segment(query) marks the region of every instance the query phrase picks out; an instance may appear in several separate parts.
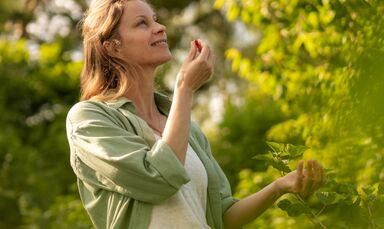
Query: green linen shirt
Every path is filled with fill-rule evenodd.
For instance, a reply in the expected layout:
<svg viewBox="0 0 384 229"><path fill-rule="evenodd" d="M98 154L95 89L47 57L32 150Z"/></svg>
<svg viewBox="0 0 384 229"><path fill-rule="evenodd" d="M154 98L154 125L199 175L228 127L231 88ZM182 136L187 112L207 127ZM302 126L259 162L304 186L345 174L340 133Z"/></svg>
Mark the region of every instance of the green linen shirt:
<svg viewBox="0 0 384 229"><path fill-rule="evenodd" d="M152 130L137 114L132 102L126 98L122 97L118 99L105 102L91 100L79 102L72 107L67 116L67 133L71 154L71 165L77 177L78 188L82 202L96 228L122 228L143 229L148 227L150 221L152 206L162 202L176 193L182 185L188 183L190 179L184 167L170 147L160 139L156 141ZM196 124L192 122L189 135L189 142L201 160L206 170L208 178L206 218L208 225L215 229L223 228L223 213L237 200L232 197L229 183L221 168L213 157L207 139ZM159 110L164 114L168 114L172 102L165 96L155 92L155 100Z"/></svg>

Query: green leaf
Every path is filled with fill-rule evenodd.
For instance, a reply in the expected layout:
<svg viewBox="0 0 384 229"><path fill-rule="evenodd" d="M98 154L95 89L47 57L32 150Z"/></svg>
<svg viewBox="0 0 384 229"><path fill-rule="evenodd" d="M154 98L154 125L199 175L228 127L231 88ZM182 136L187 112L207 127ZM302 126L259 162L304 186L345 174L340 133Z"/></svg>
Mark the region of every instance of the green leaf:
<svg viewBox="0 0 384 229"><path fill-rule="evenodd" d="M379 195L383 195L384 193L384 184L382 183L378 183L377 186L378 193Z"/></svg>
<svg viewBox="0 0 384 229"><path fill-rule="evenodd" d="M376 184L372 185L373 192L372 193L374 192L375 193L378 195L380 195L384 194L384 184L382 183L374 183Z"/></svg>
<svg viewBox="0 0 384 229"><path fill-rule="evenodd" d="M247 78L247 77L251 71L252 65L250 60L246 58L243 58L240 63L239 72L239 73L242 77Z"/></svg>
<svg viewBox="0 0 384 229"><path fill-rule="evenodd" d="M319 23L318 14L314 12L310 12L308 15L307 20L310 25L316 29L318 28Z"/></svg>
<svg viewBox="0 0 384 229"><path fill-rule="evenodd" d="M349 184L343 183L345 184L340 184L337 186L338 190L338 193L346 193L350 195L357 195L358 193L354 185L350 184Z"/></svg>
<svg viewBox="0 0 384 229"><path fill-rule="evenodd" d="M257 155L253 157L252 158L252 159L263 160L271 160L273 158L271 154L260 154L258 155Z"/></svg>
<svg viewBox="0 0 384 229"><path fill-rule="evenodd" d="M291 169L282 161L275 158L271 160L269 160L269 161L272 166L276 169L283 172L287 173L291 172Z"/></svg>
<svg viewBox="0 0 384 229"><path fill-rule="evenodd" d="M252 19L252 15L249 11L243 10L242 9L241 15L241 19L244 23L248 24L251 23Z"/></svg>
<svg viewBox="0 0 384 229"><path fill-rule="evenodd" d="M283 152L285 148L285 145L283 143L271 142L268 141L266 142L269 147L275 152Z"/></svg>
<svg viewBox="0 0 384 229"><path fill-rule="evenodd" d="M362 187L363 192L368 196L374 192L376 190L370 185L369 185L365 187Z"/></svg>
<svg viewBox="0 0 384 229"><path fill-rule="evenodd" d="M235 21L240 14L240 8L236 5L230 5L226 15L228 20L231 22Z"/></svg>
<svg viewBox="0 0 384 229"><path fill-rule="evenodd" d="M335 192L316 192L316 195L320 202L324 204L325 205L330 205L338 202L340 199L339 195Z"/></svg>
<svg viewBox="0 0 384 229"><path fill-rule="evenodd" d="M335 170L333 169L325 168L325 172L327 179L329 179L334 178L337 174Z"/></svg>
<svg viewBox="0 0 384 229"><path fill-rule="evenodd" d="M334 18L336 14L335 13L332 9L329 8L329 6L324 6L326 7L321 7L319 10L319 14L320 20L323 24L325 26L329 24Z"/></svg>
<svg viewBox="0 0 384 229"><path fill-rule="evenodd" d="M289 216L293 217L298 216L302 214L309 214L311 211L312 210L300 203L292 203L290 200L286 199L285 199L278 202L277 205L279 208L287 212Z"/></svg>
<svg viewBox="0 0 384 229"><path fill-rule="evenodd" d="M277 203L277 206L281 209L285 211L287 209L292 205L292 202L291 201L287 199L284 199L280 201Z"/></svg>
<svg viewBox="0 0 384 229"><path fill-rule="evenodd" d="M268 151L268 153L270 153L274 158L278 158L280 156L280 152Z"/></svg>
<svg viewBox="0 0 384 229"><path fill-rule="evenodd" d="M358 206L360 202L361 199L360 198L358 195L347 195L349 196L344 196L344 198L342 202L347 205L356 205Z"/></svg>
<svg viewBox="0 0 384 229"><path fill-rule="evenodd" d="M290 154L286 152L283 152L279 154L279 157L282 159L289 160L291 158Z"/></svg>
<svg viewBox="0 0 384 229"><path fill-rule="evenodd" d="M367 200L371 202L375 202L377 199L377 195L373 194L371 194L367 196Z"/></svg>
<svg viewBox="0 0 384 229"><path fill-rule="evenodd" d="M305 151L309 149L309 147L305 146L297 146L290 144L288 144L287 147L287 151L289 154L291 159L292 158L296 158L302 156Z"/></svg>
<svg viewBox="0 0 384 229"><path fill-rule="evenodd" d="M302 214L310 214L311 210L305 206L299 203L294 203L296 204L292 204L289 208L287 212L289 216L293 217L298 216Z"/></svg>
<svg viewBox="0 0 384 229"><path fill-rule="evenodd" d="M213 7L216 9L222 9L224 7L225 3L225 1L223 0L216 0L214 3Z"/></svg>
<svg viewBox="0 0 384 229"><path fill-rule="evenodd" d="M279 29L279 27L272 23L271 22L264 30L263 38L260 42L257 49L257 53L260 55L262 55L270 51L271 50L276 49L281 43L281 37Z"/></svg>

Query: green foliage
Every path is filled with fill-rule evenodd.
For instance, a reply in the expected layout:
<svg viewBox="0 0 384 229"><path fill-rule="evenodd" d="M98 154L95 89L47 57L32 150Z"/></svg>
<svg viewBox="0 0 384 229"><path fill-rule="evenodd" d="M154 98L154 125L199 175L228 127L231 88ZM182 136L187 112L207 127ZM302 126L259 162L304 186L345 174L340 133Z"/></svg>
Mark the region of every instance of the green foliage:
<svg viewBox="0 0 384 229"><path fill-rule="evenodd" d="M305 200L297 194L285 198L277 203L277 206L291 217L297 217L301 215L307 215L312 223L320 228L348 227L361 228L381 228L383 220L382 213L383 213L384 195L383 187L384 183L376 183L373 185L362 186L358 190L353 184L337 182L334 171L328 170L327 182L323 186L321 190L315 193L316 199L312 198L309 202ZM291 170L289 167L291 160L298 157L297 155L302 155L309 148L304 146L296 146L289 144L284 144L273 142L268 142L269 147L272 149L268 154L256 155L254 159L267 161L268 164L278 170L282 177ZM337 225L331 218L338 218ZM345 215L345 212L349 212L351 215ZM338 214L343 214L343 217L338 216ZM348 217L354 217L353 221ZM289 157L293 155L296 157Z"/></svg>
<svg viewBox="0 0 384 229"><path fill-rule="evenodd" d="M335 192L317 192L316 195L320 202L325 205L329 205L337 203L338 201L342 197Z"/></svg>
<svg viewBox="0 0 384 229"><path fill-rule="evenodd" d="M365 223L357 222L363 227L377 228L382 220L382 216L379 216L382 211L382 208L377 206L382 206L384 200L383 183L377 183L372 186L370 185L361 187L360 193L352 184L338 183L332 175L328 174L327 183L322 189L328 191L320 191L316 192L317 199L314 203L320 203L312 206L297 194L293 195L297 198L284 199L278 202L277 206L281 209L287 212L290 217L295 217L305 213L313 223L323 228L329 228L323 224L319 218L326 208L336 208L345 210L348 208L353 207L356 211L361 213L366 212L368 219ZM268 164L278 170L282 176L291 171L288 165L292 159L302 155L309 148L304 146L296 146L289 144L284 144L273 142L266 142L273 151L269 152L270 157L260 157L259 155L255 156L255 159L267 160ZM348 225L350 219L346 218L344 223ZM375 214L379 217L374 217ZM289 157L293 155L296 157Z"/></svg>
<svg viewBox="0 0 384 229"><path fill-rule="evenodd" d="M308 148L309 147L301 146L297 146L290 144L282 144L274 142L267 142L268 146L274 151L270 151L269 154L260 154L253 157L254 159L263 160L267 161L268 164L272 166L276 169L284 173L288 173L292 171L288 166L289 160L302 156L302 155Z"/></svg>
<svg viewBox="0 0 384 229"><path fill-rule="evenodd" d="M247 105L257 101L271 101L279 112L281 119L276 123L270 125L262 136L250 128L244 130L243 136L258 137L263 140L275 142L287 142L297 145L305 145L311 148L305 151L304 158L316 158L333 171L328 172L328 181L322 189L307 201L314 215L320 214L318 219L330 228L383 228L384 224L381 215L384 215L382 197L379 190L384 180L384 134L384 106L382 106L384 74L384 23L380 16L384 10L384 2L376 0L328 1L291 1L279 0L253 1L215 0L214 7L226 15L229 21L243 23L250 32L260 35L260 39L253 44L240 48L228 48L225 54L231 65L232 70L249 83L249 90L243 93L244 101L236 106L237 114L230 117L232 107L226 114L221 125L227 127L229 122L243 122L235 117L249 116L247 125L256 130L261 124L257 121L260 117L249 108L247 115L242 113ZM254 164L270 165L284 173L289 171L289 159L294 156L284 151L285 146L268 143L273 150L266 154L259 154L267 151L262 143L256 150ZM273 208L265 213L248 227L251 228L313 228L313 225L302 222L301 215L280 221L279 209ZM259 179L261 170L257 169L246 177L240 177L236 192L244 196L258 190L263 185L254 183L254 179ZM286 210L292 208L289 216L297 215L301 208L290 199L279 204ZM231 151L246 148L242 143L232 139ZM219 154L231 154L224 149ZM238 131L233 129L226 129L226 132ZM216 142L222 142L220 134ZM304 148L298 151L298 158ZM244 157L244 161L252 157Z"/></svg>
<svg viewBox="0 0 384 229"><path fill-rule="evenodd" d="M78 76L81 69L81 63L76 63L63 57L65 52L59 44L45 45L40 46L40 57L36 60L31 60L25 41L19 40L14 42L0 41L0 88L1 98L0 103L1 115L0 124L3 130L0 134L0 143L1 147L0 156L1 165L0 190L0 200L2 212L1 228L15 228L22 225L46 225L48 221L45 216L52 203L61 195L69 195L68 187L76 181L69 165L68 145L66 141L65 130L65 116L70 104L77 100ZM76 93L67 93L71 91Z"/></svg>
<svg viewBox="0 0 384 229"><path fill-rule="evenodd" d="M242 107L238 107L235 102L229 101L226 105L226 112L223 118L224 122L220 124L219 138L210 138L212 146L212 150L215 154L215 156L226 173L233 187L236 185L238 178L238 172L243 169L250 168L257 171L262 171L266 169L266 164L255 164L254 161L248 159L266 150L265 141L266 140L265 135L269 128L279 122L284 118L277 106L269 100L247 100ZM258 125L249 124L254 122L258 124Z"/></svg>
<svg viewBox="0 0 384 229"><path fill-rule="evenodd" d="M305 205L304 204L297 201L295 202L293 202L288 199L285 199L278 202L277 205L279 208L287 212L289 216L293 217L298 216L302 214L310 214L312 210Z"/></svg>

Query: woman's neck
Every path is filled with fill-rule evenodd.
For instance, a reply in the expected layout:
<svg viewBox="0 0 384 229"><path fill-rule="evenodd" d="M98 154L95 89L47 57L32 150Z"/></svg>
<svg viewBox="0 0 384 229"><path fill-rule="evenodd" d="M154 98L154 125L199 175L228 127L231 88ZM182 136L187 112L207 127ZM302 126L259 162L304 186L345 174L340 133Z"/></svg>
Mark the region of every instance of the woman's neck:
<svg viewBox="0 0 384 229"><path fill-rule="evenodd" d="M154 97L155 88L154 85L154 69L152 70L146 70L148 71L143 70L142 73L143 73L138 80L137 86L129 89L126 94L126 97L133 101L133 103L137 111L139 116L149 123L154 121L158 119L161 114L157 108Z"/></svg>

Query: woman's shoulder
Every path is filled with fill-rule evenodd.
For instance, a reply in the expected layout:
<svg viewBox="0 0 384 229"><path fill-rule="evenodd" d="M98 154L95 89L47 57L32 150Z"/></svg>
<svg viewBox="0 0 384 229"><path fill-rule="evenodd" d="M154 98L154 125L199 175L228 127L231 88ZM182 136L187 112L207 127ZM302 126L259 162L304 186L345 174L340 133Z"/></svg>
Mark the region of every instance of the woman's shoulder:
<svg viewBox="0 0 384 229"><path fill-rule="evenodd" d="M111 114L111 110L106 103L100 101L92 100L84 100L86 101L81 101L73 105L70 109L67 114L67 119L71 120L71 122L75 122L87 119L96 118L106 117L110 115Z"/></svg>

